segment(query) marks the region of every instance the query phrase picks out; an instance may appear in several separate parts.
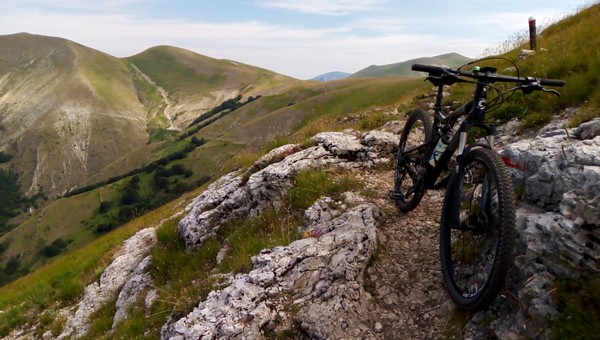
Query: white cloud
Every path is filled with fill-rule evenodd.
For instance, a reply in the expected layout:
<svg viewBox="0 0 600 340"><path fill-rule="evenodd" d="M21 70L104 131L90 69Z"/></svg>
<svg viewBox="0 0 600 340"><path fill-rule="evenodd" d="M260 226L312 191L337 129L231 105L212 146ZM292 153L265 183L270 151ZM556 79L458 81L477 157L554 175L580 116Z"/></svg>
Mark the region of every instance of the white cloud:
<svg viewBox="0 0 600 340"><path fill-rule="evenodd" d="M317 29L289 27L254 21L231 23L199 23L182 20L157 20L137 18L122 13L102 14L81 14L75 15L34 13L27 13L27 18L13 15L5 16L0 13L0 19L3 23L0 34L14 33L20 31L63 37L119 57L131 56L155 45L172 45L188 49L211 57L229 59L261 67L303 79L334 70L354 72L373 64L387 64L421 56L439 54L455 50L456 46L462 46L462 50L457 52L470 54L474 50L482 47L481 43L465 41L448 41L429 35L410 35L394 32L382 35L364 36L353 34L350 28L335 28ZM369 25L390 23L372 21L363 22L363 26Z"/></svg>
<svg viewBox="0 0 600 340"><path fill-rule="evenodd" d="M141 16L141 12L128 9L131 4L151 1L157 3L165 0L105 0L92 3L74 0L15 0L0 3L0 34L23 32L63 37L119 57L131 56L155 45L172 45L188 49L211 57L229 59L261 67L303 79L334 70L354 72L373 64L387 64L422 56L430 56L450 52L457 52L473 58L503 37L515 31L515 27L525 27L530 13L495 12L484 15L473 13L461 14L460 21L453 25L446 24L457 20L456 14L431 22L423 23L423 19L401 13L392 17L392 12L381 9L393 5L388 0L337 1L247 0L258 4L302 12L336 14L358 11L379 11L370 17L363 15L360 19L350 15L345 22L332 24L326 28L311 28L309 21L302 27L252 20L225 23L205 22L177 19L157 19ZM549 10L536 13L539 20L553 11ZM72 8L68 11L60 11L61 7ZM23 6L23 4L34 4L39 6Z"/></svg>
<svg viewBox="0 0 600 340"><path fill-rule="evenodd" d="M380 33L400 32L405 31L407 27L407 23L405 19L396 17L394 18L366 18L354 21L349 23L348 26L354 29L367 30Z"/></svg>
<svg viewBox="0 0 600 340"><path fill-rule="evenodd" d="M257 0L256 2L262 6L274 8L279 8L303 13L307 13L327 15L339 15L346 14L350 12L357 12L370 11L390 1L384 0L334 0L330 1L310 0L305 0L301 1L295 0Z"/></svg>
<svg viewBox="0 0 600 340"><path fill-rule="evenodd" d="M98 0L92 1L70 0L10 0L12 1L0 4L0 8L5 7L20 7L27 6L31 8L31 6L40 7L56 10L62 10L67 9L73 11L81 10L88 11L120 11L129 8L133 5L143 3L151 3L157 0Z"/></svg>

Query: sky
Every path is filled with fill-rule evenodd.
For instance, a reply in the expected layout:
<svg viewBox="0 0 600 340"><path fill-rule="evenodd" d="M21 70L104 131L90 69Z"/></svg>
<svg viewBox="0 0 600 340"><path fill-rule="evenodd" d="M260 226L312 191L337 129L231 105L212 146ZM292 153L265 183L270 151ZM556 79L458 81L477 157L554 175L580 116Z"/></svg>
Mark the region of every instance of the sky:
<svg viewBox="0 0 600 340"><path fill-rule="evenodd" d="M334 71L353 73L372 65L384 65L421 57L455 52L474 58L483 55L484 51L527 33L528 19L533 16L539 25L546 25L576 11L581 7L596 2L589 0L467 0L455 1L431 0L409 1L372 0L92 0L0 0L0 35L24 32L65 38L118 57L132 56L156 45L169 45L184 48L212 58L232 60L260 67L300 79L309 79L321 74Z"/></svg>

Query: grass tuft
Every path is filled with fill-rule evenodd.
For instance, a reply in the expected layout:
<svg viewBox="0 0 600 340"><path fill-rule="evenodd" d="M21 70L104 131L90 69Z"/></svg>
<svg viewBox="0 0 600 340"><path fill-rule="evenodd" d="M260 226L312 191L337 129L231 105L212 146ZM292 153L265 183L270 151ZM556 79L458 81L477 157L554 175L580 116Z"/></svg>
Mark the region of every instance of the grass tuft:
<svg viewBox="0 0 600 340"><path fill-rule="evenodd" d="M287 193L286 199L291 207L300 210L305 210L321 197L328 195L337 198L343 192L361 189L360 182L353 177L347 174L343 175L335 176L323 170L316 169L306 171L299 174L295 177L296 184L294 188L290 189Z"/></svg>
<svg viewBox="0 0 600 340"><path fill-rule="evenodd" d="M572 279L570 278L557 281L554 285L553 297L557 303L560 314L558 318L552 325L552 336L557 339L589 339L596 338L600 332L600 278L596 277L594 278Z"/></svg>

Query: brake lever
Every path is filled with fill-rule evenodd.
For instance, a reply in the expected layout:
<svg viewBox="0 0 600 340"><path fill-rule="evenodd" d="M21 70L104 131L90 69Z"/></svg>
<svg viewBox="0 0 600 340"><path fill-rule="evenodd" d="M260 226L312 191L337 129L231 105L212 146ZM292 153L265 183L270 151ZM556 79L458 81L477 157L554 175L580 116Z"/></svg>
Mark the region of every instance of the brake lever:
<svg viewBox="0 0 600 340"><path fill-rule="evenodd" d="M521 85L520 88L525 94L529 94L537 90L553 94L559 97L560 97L560 93L557 91L553 89L547 89L542 86L539 82L535 81L525 85Z"/></svg>
<svg viewBox="0 0 600 340"><path fill-rule="evenodd" d="M546 90L537 82L533 82L526 85L521 85L520 88L525 94L529 94L537 90Z"/></svg>
<svg viewBox="0 0 600 340"><path fill-rule="evenodd" d="M444 72L444 73L438 76L431 75L431 74L425 78L425 81L429 81L433 83L435 86L439 86L439 84L448 85L448 86L453 84L457 82L461 82L462 80L458 75L448 72Z"/></svg>
<svg viewBox="0 0 600 340"><path fill-rule="evenodd" d="M553 89L548 89L542 88L541 90L545 92L553 94L557 96L558 97L560 97L560 93L557 91Z"/></svg>

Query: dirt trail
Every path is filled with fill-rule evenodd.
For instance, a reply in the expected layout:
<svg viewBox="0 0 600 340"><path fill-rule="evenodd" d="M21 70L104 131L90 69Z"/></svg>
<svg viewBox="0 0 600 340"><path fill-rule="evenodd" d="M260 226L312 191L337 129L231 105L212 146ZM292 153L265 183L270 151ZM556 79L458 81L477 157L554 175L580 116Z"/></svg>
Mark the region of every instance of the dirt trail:
<svg viewBox="0 0 600 340"><path fill-rule="evenodd" d="M367 271L365 286L372 295L376 306L372 316L373 320L379 320L374 326L384 339L427 339L444 337L454 308L445 290L439 262L439 224L444 195L444 191L429 191L415 210L405 214L399 212L387 194L393 185L393 171L379 171L366 171L361 177L376 194L375 202L385 214L380 228L379 239L379 248L377 258Z"/></svg>

